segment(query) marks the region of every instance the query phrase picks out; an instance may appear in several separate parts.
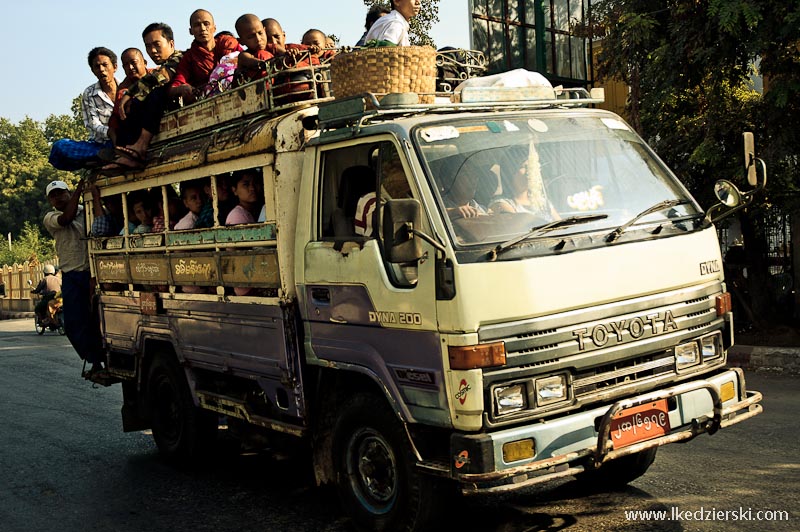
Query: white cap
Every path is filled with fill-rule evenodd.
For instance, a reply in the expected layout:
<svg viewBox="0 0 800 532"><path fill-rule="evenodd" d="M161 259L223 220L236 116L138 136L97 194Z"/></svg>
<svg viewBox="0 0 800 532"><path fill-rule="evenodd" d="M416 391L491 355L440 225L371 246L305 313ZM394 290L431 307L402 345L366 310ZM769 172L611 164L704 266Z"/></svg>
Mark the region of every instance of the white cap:
<svg viewBox="0 0 800 532"><path fill-rule="evenodd" d="M65 190L69 190L68 185L62 181L57 180L49 183L46 188L46 197L54 190L60 189Z"/></svg>
<svg viewBox="0 0 800 532"><path fill-rule="evenodd" d="M44 274L48 275L54 275L55 273L55 267L51 264L46 264L43 270Z"/></svg>

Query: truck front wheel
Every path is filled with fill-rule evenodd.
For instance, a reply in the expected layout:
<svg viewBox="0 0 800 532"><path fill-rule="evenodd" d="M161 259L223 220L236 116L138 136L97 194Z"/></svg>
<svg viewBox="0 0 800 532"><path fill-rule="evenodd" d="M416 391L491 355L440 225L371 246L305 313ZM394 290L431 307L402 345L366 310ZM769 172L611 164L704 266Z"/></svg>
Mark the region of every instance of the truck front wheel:
<svg viewBox="0 0 800 532"><path fill-rule="evenodd" d="M154 361L149 373L148 383L149 401L152 423L152 433L160 453L169 459L177 461L186 461L198 456L214 439L218 426L218 420L216 416L195 406L183 371L172 357L157 356Z"/></svg>
<svg viewBox="0 0 800 532"><path fill-rule="evenodd" d="M382 399L370 394L360 394L350 399L342 408L333 433L333 456L338 493L345 511L352 516L357 526L364 530L417 530L423 527L432 514L432 479L420 474L415 467L415 461L405 432L400 422Z"/></svg>

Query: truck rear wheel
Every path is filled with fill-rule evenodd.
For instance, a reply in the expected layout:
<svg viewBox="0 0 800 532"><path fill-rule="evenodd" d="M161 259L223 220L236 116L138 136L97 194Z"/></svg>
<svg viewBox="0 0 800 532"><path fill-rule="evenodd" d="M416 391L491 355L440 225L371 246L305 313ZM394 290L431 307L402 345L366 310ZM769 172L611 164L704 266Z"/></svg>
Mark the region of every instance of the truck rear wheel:
<svg viewBox="0 0 800 532"><path fill-rule="evenodd" d="M405 432L401 424L382 399L370 394L359 394L351 399L342 407L333 432L333 457L338 493L345 511L352 516L357 526L364 530L420 530L431 516L433 508L432 479L420 474L415 467L415 461Z"/></svg>
<svg viewBox="0 0 800 532"><path fill-rule="evenodd" d="M181 462L190 460L203 452L215 438L218 426L217 416L195 406L183 371L172 357L156 357L149 372L148 385L148 393L152 424L152 433L160 453L169 459Z"/></svg>
<svg viewBox="0 0 800 532"><path fill-rule="evenodd" d="M578 476L579 480L597 488L614 489L623 487L634 480L645 474L654 461L658 447L654 447L640 452L613 460L604 464L598 469L585 471Z"/></svg>

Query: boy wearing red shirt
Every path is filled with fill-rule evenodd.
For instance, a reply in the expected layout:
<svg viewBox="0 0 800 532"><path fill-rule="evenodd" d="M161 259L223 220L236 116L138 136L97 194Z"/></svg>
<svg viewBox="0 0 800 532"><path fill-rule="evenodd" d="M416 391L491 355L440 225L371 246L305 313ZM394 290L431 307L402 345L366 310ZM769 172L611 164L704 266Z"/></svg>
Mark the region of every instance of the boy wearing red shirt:
<svg viewBox="0 0 800 532"><path fill-rule="evenodd" d="M222 57L241 48L237 40L229 35L221 35L215 38L216 28L213 17L208 11L199 8L190 15L190 34L195 37L190 49L183 54L170 88L170 96L174 98L182 97L186 104L195 101L194 88L202 88L208 83L211 72Z"/></svg>
<svg viewBox="0 0 800 532"><path fill-rule="evenodd" d="M247 47L238 57L238 68L248 82L266 76L267 70L262 67L262 62L274 58L273 54L267 50L268 45L266 33L263 25L256 15L246 14L237 19L235 26L241 44Z"/></svg>
<svg viewBox="0 0 800 532"><path fill-rule="evenodd" d="M286 43L286 36L279 22L272 18L267 18L261 21L266 31L267 43L267 50L271 51L276 58L281 57L282 61L276 60L273 65L277 70L301 68L321 64L318 55L320 51L318 47L313 45ZM303 100L315 97L308 92L312 86L309 82L311 75L307 72L296 72L275 77L273 93L279 105ZM307 52L307 59L301 57Z"/></svg>

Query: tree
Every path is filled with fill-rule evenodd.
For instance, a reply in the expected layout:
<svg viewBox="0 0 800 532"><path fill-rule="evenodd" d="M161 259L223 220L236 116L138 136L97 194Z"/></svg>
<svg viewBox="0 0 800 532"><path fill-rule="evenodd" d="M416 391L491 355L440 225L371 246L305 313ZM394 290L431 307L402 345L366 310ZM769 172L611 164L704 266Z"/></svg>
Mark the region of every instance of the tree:
<svg viewBox="0 0 800 532"><path fill-rule="evenodd" d="M44 195L44 190L48 182L56 179L65 181L69 184L75 184L79 178L75 174L56 170L47 161L52 142L60 138L68 138L81 139L86 138L86 132L79 114L79 107L73 106L73 115L50 115L43 124L26 117L16 125L4 118L0 118L0 206L0 230L3 234L12 233L12 238L20 238L25 226L25 222L29 221L38 227L44 214L50 207Z"/></svg>
<svg viewBox="0 0 800 532"><path fill-rule="evenodd" d="M749 262L750 293L754 295L754 315L765 317L765 322L773 317L775 305L767 299L769 279L764 230L768 207L776 207L785 212L797 212L800 205L797 178L800 133L795 126L800 118L800 47L800 3L773 0L603 0L593 5L593 18L588 27L603 39L604 59L600 67L601 75L623 79L631 88L629 106L632 123L705 206L711 205L711 186L717 178L737 178L741 183L741 131L752 130L757 134L760 155L770 166L770 185L756 206L750 207L741 218ZM755 92L750 79L759 61L767 90L763 96Z"/></svg>
<svg viewBox="0 0 800 532"><path fill-rule="evenodd" d="M25 262L41 262L52 259L55 255L54 242L52 238L44 237L37 226L29 221L25 221L20 235L12 241L10 250L4 246L0 249L0 265L21 264Z"/></svg>
<svg viewBox="0 0 800 532"><path fill-rule="evenodd" d="M410 21L410 28L409 37L412 45L423 46L435 46L433 39L428 35L433 25L439 21L438 14L438 6L439 0L427 0L422 3L420 13ZM365 5L369 7L376 5L383 5L389 8L390 2L379 0L364 0Z"/></svg>

